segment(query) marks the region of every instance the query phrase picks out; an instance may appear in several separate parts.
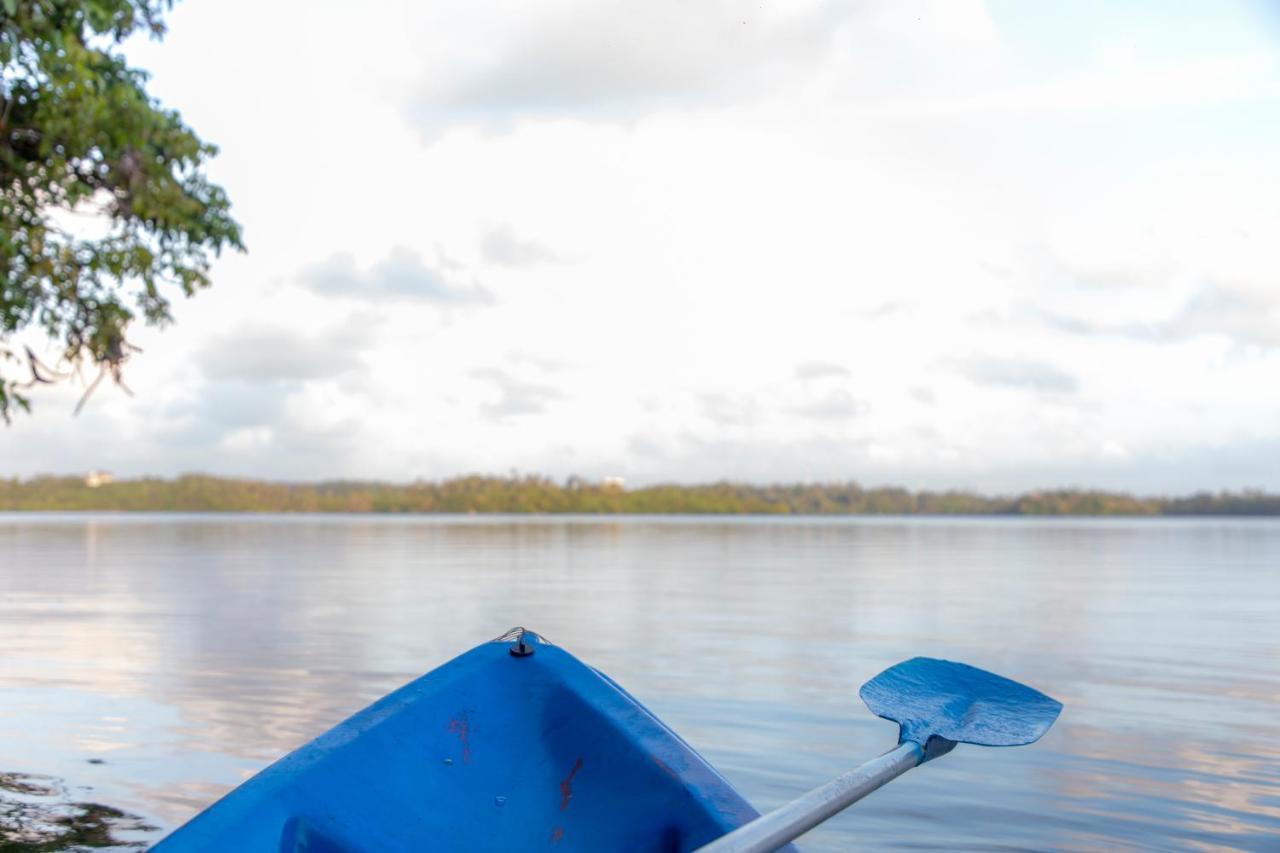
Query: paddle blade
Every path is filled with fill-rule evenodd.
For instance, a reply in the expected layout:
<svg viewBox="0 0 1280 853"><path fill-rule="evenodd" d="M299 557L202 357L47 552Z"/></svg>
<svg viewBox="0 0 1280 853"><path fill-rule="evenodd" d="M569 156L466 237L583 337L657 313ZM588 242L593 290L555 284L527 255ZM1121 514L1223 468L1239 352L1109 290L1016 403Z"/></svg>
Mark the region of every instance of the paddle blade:
<svg viewBox="0 0 1280 853"><path fill-rule="evenodd" d="M1025 685L968 665L937 659L917 657L891 667L861 686L860 696L872 712L900 724L900 742L912 741L924 747L924 761L948 752L957 742L989 746L1015 746L1029 744L1039 739L1052 725L1062 709L1061 703Z"/></svg>

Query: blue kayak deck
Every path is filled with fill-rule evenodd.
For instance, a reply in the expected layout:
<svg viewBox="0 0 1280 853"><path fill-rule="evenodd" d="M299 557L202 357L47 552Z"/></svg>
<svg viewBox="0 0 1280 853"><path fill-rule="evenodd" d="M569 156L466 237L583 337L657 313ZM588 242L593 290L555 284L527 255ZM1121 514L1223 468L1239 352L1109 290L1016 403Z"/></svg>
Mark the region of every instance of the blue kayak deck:
<svg viewBox="0 0 1280 853"><path fill-rule="evenodd" d="M532 643L533 654L514 656L511 642L495 641L480 646L399 689L256 775L157 845L158 853L197 851L352 853L359 851L499 851L503 850L690 851L757 817L757 812L712 768L664 724L609 679L554 645Z"/></svg>

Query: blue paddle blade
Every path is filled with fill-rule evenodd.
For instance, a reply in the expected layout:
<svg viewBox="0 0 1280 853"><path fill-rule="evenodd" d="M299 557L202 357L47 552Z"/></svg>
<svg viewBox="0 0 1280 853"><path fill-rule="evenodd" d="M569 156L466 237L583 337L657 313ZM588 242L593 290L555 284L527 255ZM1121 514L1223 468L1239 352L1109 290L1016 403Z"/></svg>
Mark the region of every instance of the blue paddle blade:
<svg viewBox="0 0 1280 853"><path fill-rule="evenodd" d="M926 761L946 753L958 742L989 746L1015 746L1029 744L1039 739L1052 725L1062 709L1062 704L1040 692L1014 681L968 665L937 659L917 657L890 667L863 685L859 694L872 713L900 724L899 742L913 741L922 747Z"/></svg>

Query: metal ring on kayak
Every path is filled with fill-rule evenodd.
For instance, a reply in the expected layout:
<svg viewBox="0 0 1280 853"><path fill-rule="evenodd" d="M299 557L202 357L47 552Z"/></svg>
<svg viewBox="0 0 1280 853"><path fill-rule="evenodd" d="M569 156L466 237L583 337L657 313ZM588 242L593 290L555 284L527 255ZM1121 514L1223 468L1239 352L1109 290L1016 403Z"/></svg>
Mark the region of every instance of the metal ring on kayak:
<svg viewBox="0 0 1280 853"><path fill-rule="evenodd" d="M550 645L545 638L533 631L518 626L510 630L494 640L493 642L511 642L510 654L515 657L521 657L533 655L535 643Z"/></svg>

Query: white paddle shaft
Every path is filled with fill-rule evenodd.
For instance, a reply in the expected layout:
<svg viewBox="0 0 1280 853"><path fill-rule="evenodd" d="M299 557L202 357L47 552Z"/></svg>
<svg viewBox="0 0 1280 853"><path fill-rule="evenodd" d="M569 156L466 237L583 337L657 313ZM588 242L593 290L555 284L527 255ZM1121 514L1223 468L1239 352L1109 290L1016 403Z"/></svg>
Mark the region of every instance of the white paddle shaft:
<svg viewBox="0 0 1280 853"><path fill-rule="evenodd" d="M918 744L907 740L891 751L862 765L698 849L697 853L768 853L781 847L920 763L924 753Z"/></svg>

